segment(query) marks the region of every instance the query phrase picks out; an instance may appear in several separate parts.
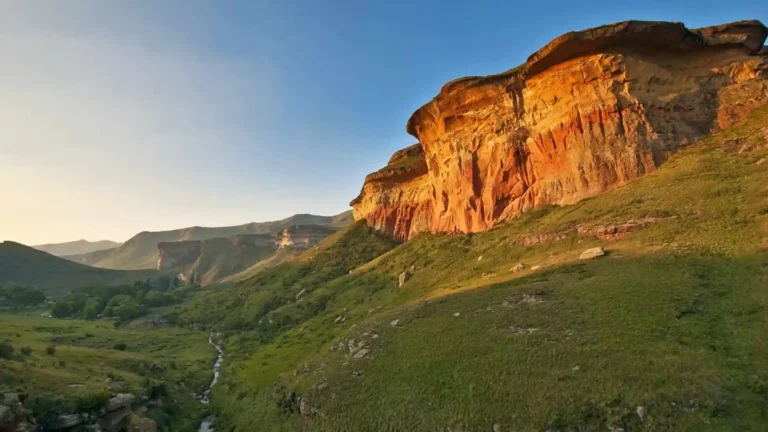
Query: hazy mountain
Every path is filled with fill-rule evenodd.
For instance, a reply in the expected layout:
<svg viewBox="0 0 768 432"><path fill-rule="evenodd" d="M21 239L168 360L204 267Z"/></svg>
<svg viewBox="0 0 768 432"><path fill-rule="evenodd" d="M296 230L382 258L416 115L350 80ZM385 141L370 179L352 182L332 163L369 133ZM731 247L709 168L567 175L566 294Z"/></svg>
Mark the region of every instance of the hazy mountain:
<svg viewBox="0 0 768 432"><path fill-rule="evenodd" d="M171 242L214 239L215 238L227 238L235 235L246 234L274 234L294 225L318 225L338 228L348 225L352 220L352 212L348 211L334 216L320 216L308 214L297 214L279 221L257 222L234 226L222 227L202 227L198 226L168 231L142 232L136 235L117 248L112 249L107 253L93 253L82 255L65 257L70 260L103 268L132 270L130 269L157 269L158 253L157 245L162 242Z"/></svg>
<svg viewBox="0 0 768 432"><path fill-rule="evenodd" d="M61 297L73 288L93 284L111 284L132 283L136 280L142 280L159 276L159 272L155 270L127 271L96 268L79 264L21 244L9 241L0 243L0 285L7 285L17 283L36 286L51 298Z"/></svg>
<svg viewBox="0 0 768 432"><path fill-rule="evenodd" d="M75 241L62 243L54 243L31 246L36 249L58 256L78 255L119 247L122 243L106 240L97 241L91 242L83 239Z"/></svg>

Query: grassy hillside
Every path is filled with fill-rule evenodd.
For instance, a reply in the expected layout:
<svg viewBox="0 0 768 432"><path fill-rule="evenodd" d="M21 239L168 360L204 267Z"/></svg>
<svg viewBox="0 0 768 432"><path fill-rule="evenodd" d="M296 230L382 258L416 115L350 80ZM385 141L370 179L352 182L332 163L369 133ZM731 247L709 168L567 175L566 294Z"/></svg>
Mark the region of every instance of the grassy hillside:
<svg viewBox="0 0 768 432"><path fill-rule="evenodd" d="M208 285L247 268L260 261L272 256L275 252L274 247L263 247L252 245L245 247L238 247L234 245L227 238L216 238L203 241L201 245L201 254L192 266L198 276L198 284Z"/></svg>
<svg viewBox="0 0 768 432"><path fill-rule="evenodd" d="M92 265L97 262L107 257L114 252L118 248L111 248L80 254L60 256L63 258L75 262L86 265Z"/></svg>
<svg viewBox="0 0 768 432"><path fill-rule="evenodd" d="M255 223L226 227L193 227L169 231L149 232L143 232L136 235L108 254L93 262L93 266L115 269L146 269L155 268L157 263L157 244L161 242L169 242L189 240L203 240L215 238L225 238L238 234L248 234L277 233L289 226L298 225L314 224L340 227L350 221L346 215L350 212L346 212L336 216L319 216L307 214L298 214L279 221Z"/></svg>
<svg viewBox="0 0 768 432"><path fill-rule="evenodd" d="M322 251L276 266L230 288L208 294L176 310L178 322L224 330L228 355L221 386L213 394L214 407L219 413L218 430L257 430L267 424L270 430L366 431L395 430L638 430L761 430L768 421L768 368L765 338L768 308L768 107L756 111L746 125L726 130L678 153L656 172L573 206L541 209L486 232L464 236L422 235L398 247L358 248L354 245L378 244L377 236L358 224L325 241L322 249L335 258L322 258ZM583 250L602 245L608 254L591 261L578 260ZM399 288L398 276L407 269L412 276Z"/></svg>
<svg viewBox="0 0 768 432"><path fill-rule="evenodd" d="M321 308L324 297L323 284L336 279L394 247L396 243L377 234L361 222L350 226L328 237L318 245L293 259L261 272L236 287L211 292L181 306L176 312L180 324L200 324L212 329L246 330L271 327L266 333L274 334L307 316L314 314L316 306ZM318 304L302 303L302 310L296 310L296 299L306 295L317 299Z"/></svg>
<svg viewBox="0 0 768 432"><path fill-rule="evenodd" d="M292 260L299 256L302 252L300 249L292 248L280 248L273 254L267 258L257 262L250 267L240 272L234 274L223 279L222 282L228 283L231 282L241 282L251 278L264 271L290 260Z"/></svg>
<svg viewBox="0 0 768 432"><path fill-rule="evenodd" d="M69 255L79 255L118 247L122 244L120 243L107 240L91 242L84 240L63 243L47 244L32 246L36 249L61 257Z"/></svg>
<svg viewBox="0 0 768 432"><path fill-rule="evenodd" d="M159 430L196 431L205 409L193 396L205 388L212 378L210 367L217 355L208 342L208 333L172 328L134 329L115 329L110 321L60 320L42 317L36 313L29 316L0 314L0 340L8 343L15 349L10 359L0 359L0 393L20 392L28 395L27 408L32 409L38 424L50 423L58 414L75 412L82 401L123 392L133 393L139 402L146 401L142 396L156 398L160 395L161 405L150 408L149 415L158 421ZM51 354L46 351L51 345L56 350ZM163 395L160 389L164 389L168 394Z"/></svg>
<svg viewBox="0 0 768 432"><path fill-rule="evenodd" d="M126 271L95 268L75 263L18 243L6 241L0 244L0 285L6 285L16 283L36 286L48 296L52 298L58 298L64 295L71 289L86 285L123 284L131 284L137 280L143 280L156 277L160 274L154 270Z"/></svg>

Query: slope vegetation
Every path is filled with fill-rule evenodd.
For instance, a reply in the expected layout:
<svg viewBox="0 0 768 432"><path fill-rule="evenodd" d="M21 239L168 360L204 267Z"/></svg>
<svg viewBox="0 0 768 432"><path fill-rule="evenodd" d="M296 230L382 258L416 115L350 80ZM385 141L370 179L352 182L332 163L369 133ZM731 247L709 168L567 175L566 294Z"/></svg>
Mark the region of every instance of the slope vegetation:
<svg viewBox="0 0 768 432"><path fill-rule="evenodd" d="M768 397L768 346L762 341L768 324L768 106L754 112L745 125L724 130L678 152L658 170L632 182L570 206L541 208L485 232L465 236L421 235L397 247L358 224L329 238L315 251L262 272L230 288L209 294L177 309L175 320L225 332L228 359L213 399L218 418L217 430L256 430L266 424L273 430L295 431L402 430L761 430L768 420L765 402ZM580 260L581 253L592 247L604 247L606 255L593 260Z"/></svg>
<svg viewBox="0 0 768 432"><path fill-rule="evenodd" d="M154 270L126 271L104 269L91 267L66 260L18 243L7 241L0 244L0 285L6 285L16 283L36 286L48 296L52 298L58 298L64 295L71 289L86 285L121 284L131 284L137 280L143 280L156 277L160 274Z"/></svg>

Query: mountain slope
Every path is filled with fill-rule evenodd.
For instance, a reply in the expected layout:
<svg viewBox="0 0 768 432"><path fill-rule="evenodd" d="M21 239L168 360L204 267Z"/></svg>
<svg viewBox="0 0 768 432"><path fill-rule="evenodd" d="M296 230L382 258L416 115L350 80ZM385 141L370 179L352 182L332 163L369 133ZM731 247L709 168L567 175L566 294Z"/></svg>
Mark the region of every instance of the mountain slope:
<svg viewBox="0 0 768 432"><path fill-rule="evenodd" d="M86 265L92 265L97 262L105 258L114 252L117 248L117 247L80 254L60 256L63 258L75 262Z"/></svg>
<svg viewBox="0 0 768 432"><path fill-rule="evenodd" d="M137 280L143 280L158 276L159 272L154 270L126 271L104 269L91 267L79 264L15 242L6 241L0 244L0 286L15 283L32 285L36 286L48 296L55 299L65 295L70 289L86 285L109 284L130 284Z"/></svg>
<svg viewBox="0 0 768 432"><path fill-rule="evenodd" d="M79 255L119 247L121 243L106 240L91 242L83 239L83 240L61 243L46 244L33 246L36 249L58 256L63 257L69 255Z"/></svg>
<svg viewBox="0 0 768 432"><path fill-rule="evenodd" d="M240 234L271 234L279 232L292 225L308 225L312 224L334 226L342 224L349 219L349 211L335 216L319 216L307 214L297 214L282 220L247 224L227 227L193 227L175 230L154 232L142 232L131 238L122 245L100 259L93 261L88 257L80 257L80 259L91 262L96 267L119 269L144 269L157 268L157 243L197 240L205 240L215 238L225 238Z"/></svg>
<svg viewBox="0 0 768 432"><path fill-rule="evenodd" d="M659 170L620 187L570 206L541 208L487 231L468 236L420 235L403 244L362 254L348 242L364 233L359 223L322 243L332 250L349 236L337 254L366 264L326 271L329 261L307 253L298 264L285 263L234 286L209 294L177 309L178 322L205 326L225 333L228 359L213 399L223 430L254 430L267 423L275 430L547 430L729 430L761 430L768 418L764 405L768 387L768 348L761 339L768 326L768 106L755 111L745 125L726 129L673 155ZM608 255L594 260L578 260L585 249L603 246ZM409 275L401 287L397 281L406 270Z"/></svg>

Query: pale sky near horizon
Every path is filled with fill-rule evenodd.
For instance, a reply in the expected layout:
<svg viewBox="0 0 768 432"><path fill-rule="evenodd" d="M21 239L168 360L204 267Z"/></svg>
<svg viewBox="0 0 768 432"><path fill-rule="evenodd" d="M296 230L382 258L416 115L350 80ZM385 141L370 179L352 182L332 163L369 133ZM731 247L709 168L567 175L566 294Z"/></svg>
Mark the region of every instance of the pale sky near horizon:
<svg viewBox="0 0 768 432"><path fill-rule="evenodd" d="M0 119L0 238L32 245L81 239L124 241L139 232L200 226L220 226L279 219L297 213L332 215L345 211L360 189L365 174L383 166L392 152L416 141L404 132L409 114L432 97L445 82L461 76L495 73L514 67L549 40L565 32L628 19L682 21L691 28L745 19L768 20L765 2L743 1L528 2L476 1L320 1L314 0L194 1L0 0Z"/></svg>

